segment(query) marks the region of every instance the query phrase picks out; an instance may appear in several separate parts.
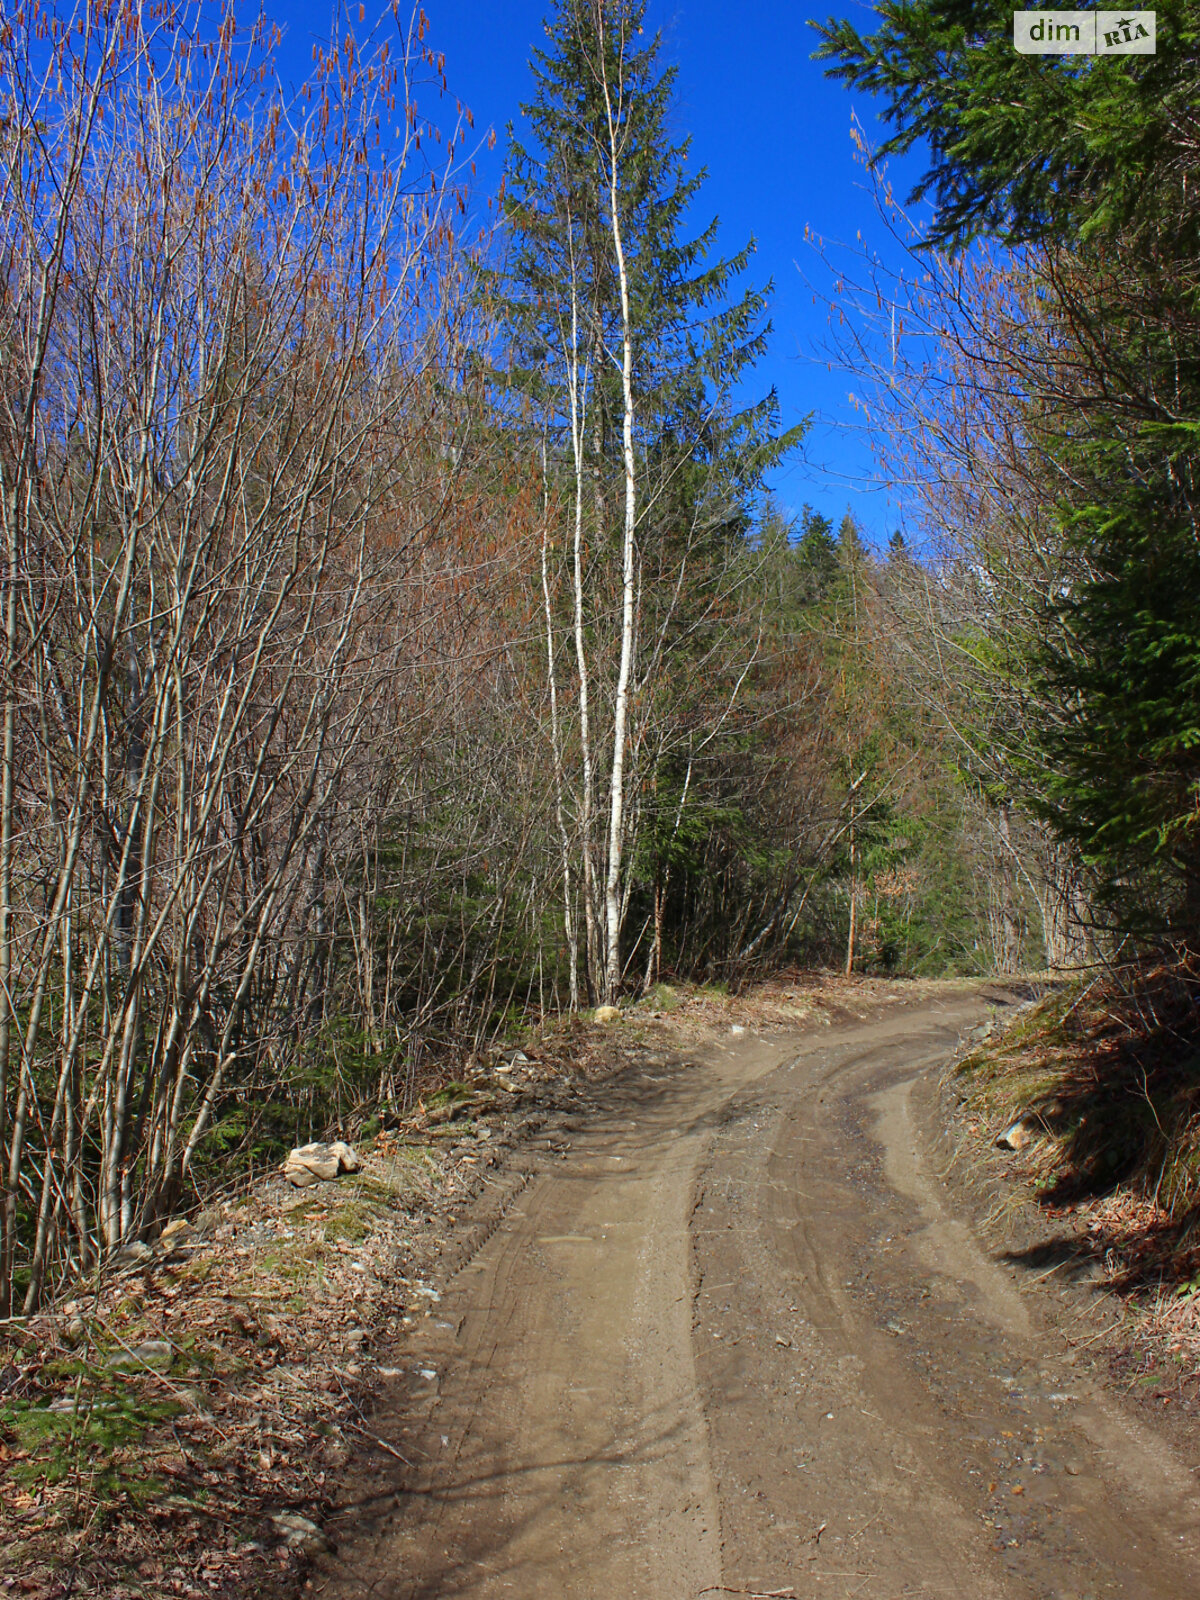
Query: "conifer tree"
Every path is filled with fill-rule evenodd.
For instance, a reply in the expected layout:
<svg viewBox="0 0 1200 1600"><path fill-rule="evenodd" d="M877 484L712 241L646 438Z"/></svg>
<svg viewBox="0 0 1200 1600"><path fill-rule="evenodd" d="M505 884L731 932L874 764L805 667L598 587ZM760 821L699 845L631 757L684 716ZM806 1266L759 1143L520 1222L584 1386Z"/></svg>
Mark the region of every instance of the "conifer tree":
<svg viewBox="0 0 1200 1600"><path fill-rule="evenodd" d="M692 236L687 225L705 175L689 168L689 141L674 141L668 126L675 72L661 62L661 39L645 35L645 0L560 0L546 24L547 46L533 56L534 96L523 109L530 137L510 143L506 182L507 260L491 284L510 344L504 391L509 426L538 441L546 502L566 524L546 531L543 587L557 807L561 822L568 946L582 925L588 992L611 1002L624 980L622 932L632 890L633 844L660 787L655 777L693 727L697 661L713 666L714 631L732 553L744 539L762 474L800 432L779 435L775 394L739 411L729 395L765 346L767 289L734 291L754 247L713 260L717 220ZM664 784L678 814L691 785Z"/></svg>
<svg viewBox="0 0 1200 1600"><path fill-rule="evenodd" d="M847 20L824 25L819 53L833 74L881 95L895 133L877 155L926 145L930 162L916 190L936 201L929 241L953 250L983 232L1033 247L1023 260L1036 279L1040 325L1028 329L1029 346L1044 352L1028 396L1028 437L1046 464L1045 506L1082 575L1049 588L1042 639L1032 647L1031 682L1055 713L1032 731L1037 760L1025 760L1027 799L1094 868L1121 925L1200 944L1200 806L1200 451L1200 216L1193 200L1200 182L1200 102L1197 95L1198 0L1170 0L1157 11L1157 52L1146 56L1024 57L1011 48L1011 12L980 0L884 0L875 33L864 36Z"/></svg>

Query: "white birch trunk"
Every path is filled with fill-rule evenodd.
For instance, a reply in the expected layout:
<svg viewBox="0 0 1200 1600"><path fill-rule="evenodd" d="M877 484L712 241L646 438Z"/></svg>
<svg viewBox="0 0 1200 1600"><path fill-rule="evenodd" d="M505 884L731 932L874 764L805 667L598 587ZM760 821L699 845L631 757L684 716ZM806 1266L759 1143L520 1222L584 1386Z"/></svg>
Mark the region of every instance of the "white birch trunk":
<svg viewBox="0 0 1200 1600"><path fill-rule="evenodd" d="M622 875L625 837L626 775L630 691L635 645L635 625L637 482L634 449L633 347L628 272L622 233L619 184L622 150L601 33L601 70L608 125L609 209L620 296L622 344L622 448L624 479L620 658L616 690L612 744L607 870L605 888L605 935L604 1000L611 1004L615 1000L622 977L621 940L624 906Z"/></svg>

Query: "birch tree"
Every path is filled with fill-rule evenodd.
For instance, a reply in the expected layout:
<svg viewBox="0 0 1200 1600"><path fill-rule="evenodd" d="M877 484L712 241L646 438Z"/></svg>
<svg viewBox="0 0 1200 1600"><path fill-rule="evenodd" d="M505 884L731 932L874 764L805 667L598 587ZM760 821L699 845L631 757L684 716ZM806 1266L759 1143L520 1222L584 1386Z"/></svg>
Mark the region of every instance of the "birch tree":
<svg viewBox="0 0 1200 1600"><path fill-rule="evenodd" d="M534 55L535 98L524 108L534 142L511 145L507 182L508 260L494 281L511 343L505 388L513 439L533 425L547 441L547 463L565 514L564 538L548 535L544 614L556 771L570 846L565 893L578 899L589 998L612 1002L626 982L631 952L625 934L648 795L663 764L717 736L747 661L734 662L718 618L728 618L750 506L766 467L793 440L776 435L774 397L738 413L729 393L765 346L765 292L730 293L751 252L710 261L717 222L689 240L685 215L702 188L703 173L689 173L687 143L673 144L666 129L674 72L659 65L660 42L644 38L645 6L632 0L563 0L547 24L549 47ZM710 725L703 729L671 690L690 677L686 661L716 689Z"/></svg>

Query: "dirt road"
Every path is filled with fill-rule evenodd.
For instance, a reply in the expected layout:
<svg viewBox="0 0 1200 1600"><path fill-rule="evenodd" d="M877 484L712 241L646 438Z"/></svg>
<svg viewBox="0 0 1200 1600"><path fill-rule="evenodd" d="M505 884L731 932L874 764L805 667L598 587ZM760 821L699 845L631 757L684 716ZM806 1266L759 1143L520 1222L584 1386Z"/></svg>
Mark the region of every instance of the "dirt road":
<svg viewBox="0 0 1200 1600"><path fill-rule="evenodd" d="M569 1150L551 1151L483 1248L455 1278L411 1345L377 1429L411 1466L380 1450L333 1526L340 1548L313 1576L313 1590L331 1600L551 1600L691 1600L731 1593L889 1600L893 1597L1176 1600L1200 1594L1199 1494L1192 1468L1071 1367L1066 1344L1037 1327L1028 1289L954 1217L924 1149L919 1108L932 1068L985 1009L981 999L959 995L868 1023L765 1040L731 1034L683 1065L665 1059L607 1086L600 1104L551 1131Z"/></svg>

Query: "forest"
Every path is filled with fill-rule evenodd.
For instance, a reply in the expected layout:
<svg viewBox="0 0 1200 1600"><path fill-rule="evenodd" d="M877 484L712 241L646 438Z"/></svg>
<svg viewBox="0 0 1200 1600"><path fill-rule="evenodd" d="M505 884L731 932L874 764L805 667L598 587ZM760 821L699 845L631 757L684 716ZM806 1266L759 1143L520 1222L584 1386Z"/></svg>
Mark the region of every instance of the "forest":
<svg viewBox="0 0 1200 1600"><path fill-rule="evenodd" d="M896 271L865 250L835 261L830 324L889 480L904 486L907 522L880 546L854 520L782 509L767 480L802 440L753 377L770 337L770 284L755 282L753 245L722 257L687 142L674 133L672 64L641 0L553 0L487 230L469 227L474 133L423 12L349 13L294 97L277 88L274 24L184 3L102 0L85 9L33 3L0 16L0 685L0 1316L27 1310L228 1175L277 1162L292 1142L402 1113L431 1078L541 1018L629 1000L675 980L738 988L789 967L921 976L1077 972L1148 961L1187 975L1200 935L1200 5L1164 0L1154 56L1055 58L1015 54L1010 13L982 0L883 0L868 33L832 18L812 33L824 68L877 97L892 132L862 165L907 264ZM889 188L886 158L916 151L929 170L908 202Z"/></svg>

